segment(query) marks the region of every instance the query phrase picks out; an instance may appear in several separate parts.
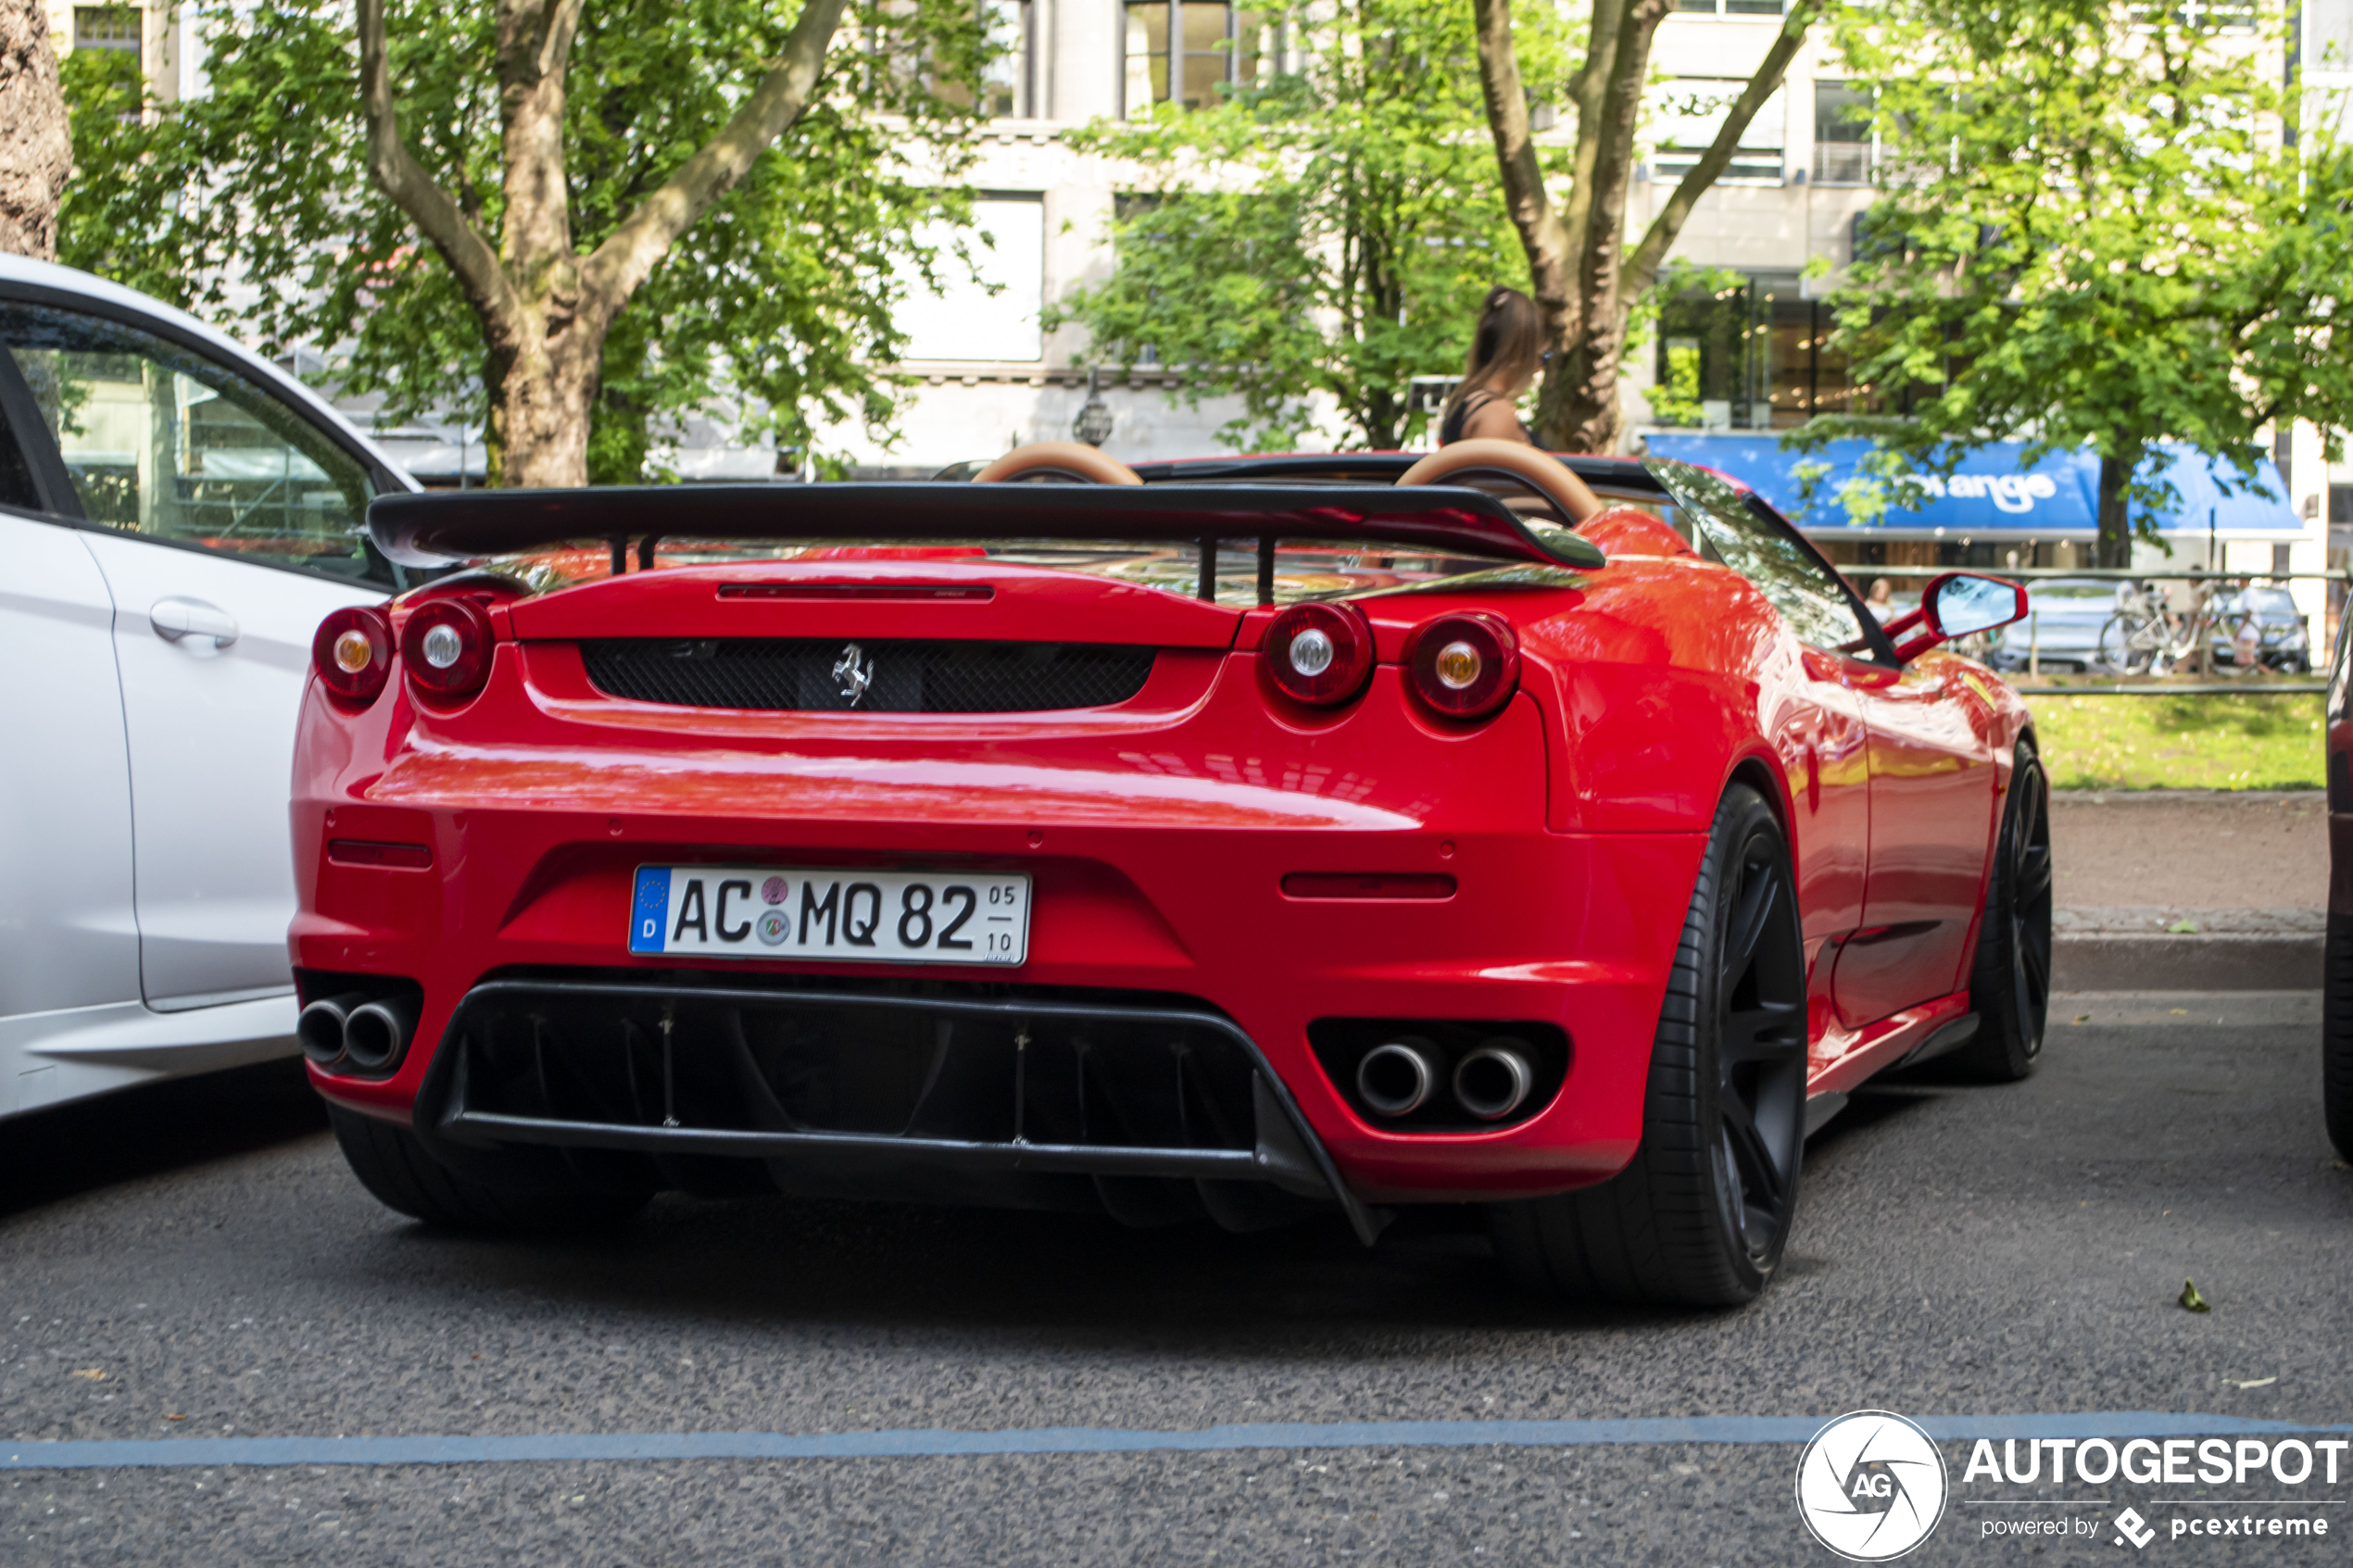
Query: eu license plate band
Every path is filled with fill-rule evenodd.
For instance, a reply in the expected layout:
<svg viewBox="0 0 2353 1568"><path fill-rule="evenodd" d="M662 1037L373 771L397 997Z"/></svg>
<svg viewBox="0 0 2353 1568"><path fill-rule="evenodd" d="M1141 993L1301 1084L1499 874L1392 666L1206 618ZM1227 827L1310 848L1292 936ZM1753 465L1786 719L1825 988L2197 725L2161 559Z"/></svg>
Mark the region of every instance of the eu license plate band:
<svg viewBox="0 0 2353 1568"><path fill-rule="evenodd" d="M1017 965L1025 961L1031 879L1023 874L696 865L637 867L633 892L629 950L637 955L715 957L750 960L827 959L838 960Z"/></svg>

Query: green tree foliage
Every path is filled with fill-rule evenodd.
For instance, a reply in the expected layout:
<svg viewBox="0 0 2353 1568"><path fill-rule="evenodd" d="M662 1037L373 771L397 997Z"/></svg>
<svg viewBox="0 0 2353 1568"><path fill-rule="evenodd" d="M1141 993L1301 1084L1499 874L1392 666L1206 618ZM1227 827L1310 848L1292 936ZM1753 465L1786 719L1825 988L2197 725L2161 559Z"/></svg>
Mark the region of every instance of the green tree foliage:
<svg viewBox="0 0 2353 1568"><path fill-rule="evenodd" d="M215 1L202 9L209 92L173 106L145 104L127 56L78 52L64 61L78 168L63 218L59 258L220 319L234 319L272 352L301 343L328 347L342 391L383 395L392 419L453 408L498 426L501 369L479 314L439 250L371 179L352 13L347 0ZM850 7L803 113L673 246L611 322L589 410L587 478L598 483L661 477L656 454L688 414L716 406L739 410L743 436L805 451L815 427L855 419L878 428L892 417L900 388L885 369L901 351L890 312L910 274L929 282L960 259L923 242L927 224L965 220L972 93L990 51L977 9L963 0L877 0ZM561 168L574 249L588 255L719 132L786 44L793 10L751 0L593 0L583 12L567 74ZM390 68L408 147L473 226L499 245L506 194L493 4L402 1L388 17Z"/></svg>
<svg viewBox="0 0 2353 1568"><path fill-rule="evenodd" d="M1853 14L1838 39L1852 73L1877 89L1876 127L1890 154L1838 304L1838 333L1869 411L1811 420L1789 439L1801 447L1861 434L1878 445L1843 499L1860 516L1917 495L1919 476L1949 473L1967 452L1990 441L2025 439L2030 458L2087 447L2098 455L2102 562L2128 565L2133 507L2146 533L2178 497L2159 475L2158 443L2181 443L2253 477L2267 431L2302 418L2334 432L2353 421L2353 344L2336 330L2353 275L2353 159L2281 77L2280 15L2268 6L2172 6L2088 0L2025 0L1999 6L1894 6Z"/></svg>
<svg viewBox="0 0 2353 1568"><path fill-rule="evenodd" d="M1458 371L1483 292L1499 282L1526 286L1527 270L1504 217L1493 157L1486 144L1468 10L1453 0L1339 0L1339 4L1257 15L1293 44L1283 66L1204 109L1162 105L1151 121L1095 125L1074 138L1081 148L1130 161L1144 176L1113 226L1117 261L1107 282L1067 297L1047 320L1087 327L1094 360L1129 370L1151 363L1179 370L1181 400L1239 393L1246 412L1218 433L1229 446L1293 446L1315 423L1317 395L1332 399L1350 435L1374 447L1400 446L1424 426L1428 412L1407 407L1412 377Z"/></svg>

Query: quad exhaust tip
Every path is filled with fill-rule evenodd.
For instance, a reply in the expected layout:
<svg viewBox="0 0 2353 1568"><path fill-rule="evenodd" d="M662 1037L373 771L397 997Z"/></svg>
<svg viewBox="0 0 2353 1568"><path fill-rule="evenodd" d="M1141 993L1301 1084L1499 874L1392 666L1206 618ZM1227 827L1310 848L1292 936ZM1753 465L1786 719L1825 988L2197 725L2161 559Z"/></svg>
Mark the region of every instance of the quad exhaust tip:
<svg viewBox="0 0 2353 1568"><path fill-rule="evenodd" d="M1488 1042L1466 1055L1456 1065L1452 1083L1454 1099L1468 1113L1482 1120L1496 1121L1511 1116L1527 1101L1533 1085L1533 1073L1519 1041L1500 1039Z"/></svg>
<svg viewBox="0 0 2353 1568"><path fill-rule="evenodd" d="M413 1003L401 997L371 997L363 992L350 992L314 1001L301 1009L295 1034L306 1057L326 1071L378 1073L396 1063L404 1053L413 1035L417 1015Z"/></svg>
<svg viewBox="0 0 2353 1568"><path fill-rule="evenodd" d="M322 1067L331 1066L346 1055L347 1022L350 1012L367 1001L363 994L350 993L314 1001L300 1010L296 1034L305 1056Z"/></svg>
<svg viewBox="0 0 2353 1568"><path fill-rule="evenodd" d="M1434 1047L1426 1040L1405 1039L1380 1044L1361 1060L1356 1075L1358 1092L1369 1109L1385 1117L1403 1117L1424 1107L1433 1096L1441 1078Z"/></svg>
<svg viewBox="0 0 2353 1568"><path fill-rule="evenodd" d="M1478 1121L1495 1122L1508 1118L1524 1109L1534 1088L1534 1074L1525 1043L1510 1037L1494 1037L1461 1057L1448 1076L1441 1052L1430 1041L1408 1036L1377 1046L1359 1061L1355 1085L1363 1104L1387 1120L1407 1117L1431 1104L1445 1088L1460 1111Z"/></svg>
<svg viewBox="0 0 2353 1568"><path fill-rule="evenodd" d="M351 1062L365 1072L379 1071L396 1060L405 1049L415 1024L415 1010L406 1002L396 998L373 999L351 1010L346 1022L344 1035L345 1052Z"/></svg>

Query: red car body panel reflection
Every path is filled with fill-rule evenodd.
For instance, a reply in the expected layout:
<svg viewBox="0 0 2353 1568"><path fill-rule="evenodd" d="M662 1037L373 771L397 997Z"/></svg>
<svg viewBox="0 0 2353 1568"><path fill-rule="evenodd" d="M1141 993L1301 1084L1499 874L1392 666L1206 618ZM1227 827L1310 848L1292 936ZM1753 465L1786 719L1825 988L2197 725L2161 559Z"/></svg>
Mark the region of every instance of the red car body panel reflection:
<svg viewBox="0 0 2353 1568"><path fill-rule="evenodd" d="M1227 1016L1257 1045L1353 1188L1371 1201L1557 1192L1615 1174L1639 1141L1651 1041L1712 814L1730 781L1748 778L1779 805L1793 845L1813 979L1812 1087L1849 1088L1961 1013L2001 783L2025 710L2005 685L1968 660L1934 652L1894 673L1806 648L1756 590L1644 511L1617 510L1586 525L1609 565L1354 596L1373 628L1378 663L1362 695L1333 709L1307 708L1274 687L1256 650L1273 608L1212 604L1161 586L945 553L666 566L523 597L490 593L497 647L486 688L454 704L422 696L396 671L383 697L357 710L312 684L301 715L292 818L301 903L291 943L299 970L409 977L423 992L414 1047L386 1078L311 1070L321 1091L354 1110L406 1121L459 1000L497 973L673 972L970 981L948 966L632 957L625 946L634 868L661 862L1022 871L1035 880L1025 985L1191 998ZM610 696L589 678L581 641L617 636L1073 641L1159 649L1143 688L1111 707L1015 713L780 711L676 706ZM1373 1124L1317 1062L1308 1026L1325 1017L1534 1020L1555 1023L1572 1043L1566 1080L1540 1111L1498 1131L1404 1132ZM1416 626L1466 609L1502 617L1518 638L1519 690L1490 719L1451 721L1415 698L1398 661ZM424 868L333 861L330 839L427 846Z"/></svg>

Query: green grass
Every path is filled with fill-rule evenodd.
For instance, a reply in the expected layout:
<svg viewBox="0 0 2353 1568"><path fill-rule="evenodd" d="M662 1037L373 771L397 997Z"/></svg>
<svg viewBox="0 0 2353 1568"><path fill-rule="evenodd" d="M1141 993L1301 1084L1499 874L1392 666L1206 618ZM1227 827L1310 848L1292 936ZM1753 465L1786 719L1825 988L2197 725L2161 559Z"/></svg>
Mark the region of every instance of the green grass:
<svg viewBox="0 0 2353 1568"><path fill-rule="evenodd" d="M2230 695L2170 696L2036 696L2028 698L2051 784L2057 789L2145 789L2162 788L2291 789L2323 786L2322 695Z"/></svg>

